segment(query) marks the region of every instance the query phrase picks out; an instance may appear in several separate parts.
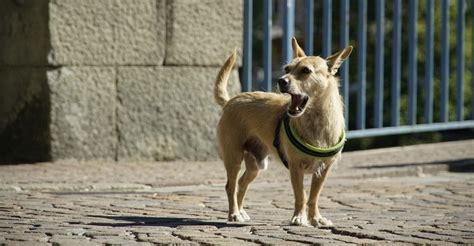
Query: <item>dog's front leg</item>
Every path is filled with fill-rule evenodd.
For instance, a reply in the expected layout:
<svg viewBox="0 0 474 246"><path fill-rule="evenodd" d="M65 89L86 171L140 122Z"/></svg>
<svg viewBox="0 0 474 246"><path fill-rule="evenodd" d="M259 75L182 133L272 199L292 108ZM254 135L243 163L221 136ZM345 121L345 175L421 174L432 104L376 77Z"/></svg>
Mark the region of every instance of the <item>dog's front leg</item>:
<svg viewBox="0 0 474 246"><path fill-rule="evenodd" d="M327 177L331 167L334 161L328 161L324 164L325 168L320 172L320 175L316 174L312 174L312 178L310 194L308 201L308 216L310 224L314 226L331 226L332 222L326 218L322 217L319 211L318 202L321 192Z"/></svg>
<svg viewBox="0 0 474 246"><path fill-rule="evenodd" d="M307 225L306 206L306 195L303 184L304 176L304 172L302 168L290 165L290 173L291 181L294 193L295 202L294 207L294 214L291 220L291 224L296 225Z"/></svg>

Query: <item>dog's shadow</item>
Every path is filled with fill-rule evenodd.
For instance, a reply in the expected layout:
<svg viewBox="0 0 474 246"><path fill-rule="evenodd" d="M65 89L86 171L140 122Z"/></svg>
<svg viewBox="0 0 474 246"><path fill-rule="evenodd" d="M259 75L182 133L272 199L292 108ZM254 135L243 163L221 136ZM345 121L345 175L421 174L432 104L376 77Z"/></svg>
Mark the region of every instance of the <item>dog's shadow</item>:
<svg viewBox="0 0 474 246"><path fill-rule="evenodd" d="M93 215L89 215L87 217L113 220L117 220L117 222L91 222L87 224L89 225L109 227L122 227L145 226L161 226L175 228L181 226L214 226L218 228L227 227L239 227L248 226L248 224L236 223L231 223L208 220L202 220L190 218L172 217L157 217L135 216L115 216Z"/></svg>

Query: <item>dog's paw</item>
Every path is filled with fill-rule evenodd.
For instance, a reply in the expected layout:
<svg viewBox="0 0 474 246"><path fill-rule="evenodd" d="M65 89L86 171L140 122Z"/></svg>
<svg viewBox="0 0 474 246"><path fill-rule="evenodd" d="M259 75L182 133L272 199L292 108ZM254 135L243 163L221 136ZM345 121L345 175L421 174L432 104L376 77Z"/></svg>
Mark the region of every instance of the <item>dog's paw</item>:
<svg viewBox="0 0 474 246"><path fill-rule="evenodd" d="M291 225L306 226L308 226L308 222L306 216L302 215L295 215L291 220Z"/></svg>
<svg viewBox="0 0 474 246"><path fill-rule="evenodd" d="M329 220L323 217L318 217L320 218L311 218L310 220L310 224L316 227L328 227L333 226L333 223Z"/></svg>
<svg viewBox="0 0 474 246"><path fill-rule="evenodd" d="M244 222L244 219L240 213L236 213L238 214L230 214L228 217L228 221L231 222Z"/></svg>
<svg viewBox="0 0 474 246"><path fill-rule="evenodd" d="M249 221L250 219L249 215L245 212L246 211L242 209L241 211L240 209L240 214L244 221Z"/></svg>

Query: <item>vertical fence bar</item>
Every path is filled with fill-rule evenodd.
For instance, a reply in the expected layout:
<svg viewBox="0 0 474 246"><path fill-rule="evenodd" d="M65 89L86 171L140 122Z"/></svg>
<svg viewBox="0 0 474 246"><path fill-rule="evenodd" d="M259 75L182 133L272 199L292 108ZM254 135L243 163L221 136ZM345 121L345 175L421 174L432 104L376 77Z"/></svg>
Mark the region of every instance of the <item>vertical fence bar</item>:
<svg viewBox="0 0 474 246"><path fill-rule="evenodd" d="M358 58L357 56L358 64L358 73L357 77L358 83L358 89L356 125L356 129L365 129L365 116L366 112L365 108L366 100L366 40L367 22L366 18L367 14L367 4L366 0L359 0L358 3Z"/></svg>
<svg viewBox="0 0 474 246"><path fill-rule="evenodd" d="M376 3L376 39L375 62L375 84L374 107L374 128L381 128L383 125L383 111L384 79L383 81L384 75L384 30L385 0L377 0Z"/></svg>
<svg viewBox="0 0 474 246"><path fill-rule="evenodd" d="M417 24L418 0L410 0L409 5L409 22L408 26L409 30L408 59L408 65L409 69L408 74L408 105L409 103L408 112L408 124L412 125L416 124L417 104L417 41Z"/></svg>
<svg viewBox="0 0 474 246"><path fill-rule="evenodd" d="M441 97L440 108L440 122L448 122L448 109L449 87L449 42L448 38L449 32L449 0L442 0L441 15L441 74L440 79L441 85L440 89L441 89L440 93Z"/></svg>
<svg viewBox="0 0 474 246"><path fill-rule="evenodd" d="M425 46L426 50L425 76L425 100L424 111L425 123L432 123L432 119L433 109L432 107L433 103L433 91L432 87L433 81L433 49L434 49L433 45L434 33L433 29L434 23L433 17L434 13L434 0L427 0L426 17L426 42Z"/></svg>
<svg viewBox="0 0 474 246"><path fill-rule="evenodd" d="M264 0L264 23L263 28L264 34L263 57L263 64L264 76L262 89L265 91L272 91L272 52L271 54L272 46L272 36L271 32L272 24L272 0Z"/></svg>
<svg viewBox="0 0 474 246"><path fill-rule="evenodd" d="M344 102L345 108L344 114L345 116L345 121L346 129L349 129L349 59L342 64L339 71L342 85L342 94ZM349 0L341 0L340 17L340 44L341 48L348 46L349 42Z"/></svg>
<svg viewBox="0 0 474 246"><path fill-rule="evenodd" d="M461 122L464 118L463 114L464 92L464 67L465 63L464 54L464 44L465 22L465 0L458 0L457 21L457 34L456 55L457 59L456 70L456 99L457 97L456 104L456 120Z"/></svg>
<svg viewBox="0 0 474 246"><path fill-rule="evenodd" d="M331 53L332 32L332 0L323 0L323 37L322 35L323 43L323 47L322 56L325 57L329 56Z"/></svg>
<svg viewBox="0 0 474 246"><path fill-rule="evenodd" d="M283 58L282 64L286 64L287 63L292 59L292 55L291 38L293 37L294 33L294 19L295 1L293 0L284 0L283 21L283 43L282 41L283 47L283 53L282 60Z"/></svg>
<svg viewBox="0 0 474 246"><path fill-rule="evenodd" d="M393 34L392 59L392 70L391 93L391 126L399 126L400 120L400 83L401 75L400 77L401 57L401 0L394 0L393 4Z"/></svg>
<svg viewBox="0 0 474 246"><path fill-rule="evenodd" d="M308 55L313 55L314 33L314 0L306 0L305 5L305 43L304 45L305 49L305 53Z"/></svg>
<svg viewBox="0 0 474 246"><path fill-rule="evenodd" d="M471 70L471 120L474 120L474 46L471 45L471 67L472 65ZM471 13L471 22L472 32L471 36L474 40L474 1L472 1L471 4L472 4L471 11L473 11L473 13Z"/></svg>
<svg viewBox="0 0 474 246"><path fill-rule="evenodd" d="M243 37L244 41L243 53L243 68L242 87L242 91L252 91L252 26L253 0L244 0L244 33Z"/></svg>

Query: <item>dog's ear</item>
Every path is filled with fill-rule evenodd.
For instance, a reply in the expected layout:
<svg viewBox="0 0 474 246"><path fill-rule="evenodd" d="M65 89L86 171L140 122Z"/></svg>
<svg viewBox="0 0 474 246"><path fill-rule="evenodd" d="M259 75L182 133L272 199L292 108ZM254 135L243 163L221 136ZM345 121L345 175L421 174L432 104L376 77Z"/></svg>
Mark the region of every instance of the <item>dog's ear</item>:
<svg viewBox="0 0 474 246"><path fill-rule="evenodd" d="M295 58L300 57L304 57L306 56L304 52L300 46L299 45L295 37L293 37L292 40L293 56Z"/></svg>
<svg viewBox="0 0 474 246"><path fill-rule="evenodd" d="M332 75L335 75L337 72L340 66L341 66L345 59L347 59L351 53L353 48L352 46L349 46L347 47L341 51L334 54L326 58L327 63L329 71Z"/></svg>

